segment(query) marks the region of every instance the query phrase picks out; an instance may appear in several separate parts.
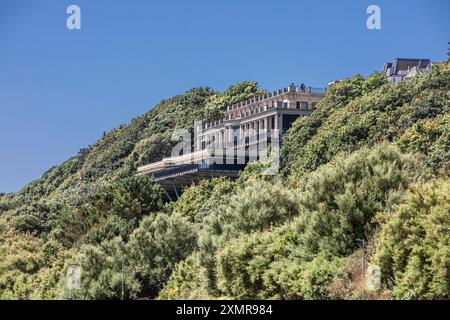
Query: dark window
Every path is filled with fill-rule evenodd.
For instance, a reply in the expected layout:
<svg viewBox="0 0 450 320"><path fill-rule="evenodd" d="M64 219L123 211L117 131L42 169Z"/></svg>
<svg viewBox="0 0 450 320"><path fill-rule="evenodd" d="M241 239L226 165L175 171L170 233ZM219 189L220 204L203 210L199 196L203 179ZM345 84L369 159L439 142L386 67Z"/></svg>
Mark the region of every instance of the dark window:
<svg viewBox="0 0 450 320"><path fill-rule="evenodd" d="M308 102L307 102L299 101L301 102L297 102L297 109L301 109L304 110L308 109Z"/></svg>

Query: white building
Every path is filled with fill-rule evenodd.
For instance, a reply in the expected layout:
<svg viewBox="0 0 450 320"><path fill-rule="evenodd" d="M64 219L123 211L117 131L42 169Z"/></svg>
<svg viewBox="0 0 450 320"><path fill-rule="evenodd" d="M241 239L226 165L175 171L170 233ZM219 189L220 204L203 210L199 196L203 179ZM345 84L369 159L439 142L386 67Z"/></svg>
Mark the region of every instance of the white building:
<svg viewBox="0 0 450 320"><path fill-rule="evenodd" d="M310 115L315 109L318 102L324 97L326 89L309 87L304 85L298 86L292 84L287 87L276 91L266 93L225 107L224 117L209 123L199 123L194 129L194 148L182 154L163 159L157 162L138 167L138 175L151 175L166 191L169 197L175 193L176 195L185 187L201 180L218 176L237 177L239 170L244 168L246 164L258 159L260 151L266 149L268 145L279 145L281 137L297 118Z"/></svg>

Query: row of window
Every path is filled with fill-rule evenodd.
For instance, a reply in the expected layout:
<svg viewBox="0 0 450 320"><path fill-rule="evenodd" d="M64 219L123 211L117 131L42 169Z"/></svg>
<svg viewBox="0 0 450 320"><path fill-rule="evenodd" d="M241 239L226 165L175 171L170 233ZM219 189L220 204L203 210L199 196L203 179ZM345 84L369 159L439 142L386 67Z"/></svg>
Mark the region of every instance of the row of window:
<svg viewBox="0 0 450 320"><path fill-rule="evenodd" d="M301 101L297 101L296 104L296 109L307 110L308 110L308 106L309 106L308 102ZM283 102L282 107L284 108L288 108L288 102ZM312 102L312 109L314 109L316 105L316 102Z"/></svg>
<svg viewBox="0 0 450 320"><path fill-rule="evenodd" d="M242 111L239 113L234 112L229 115L227 119L234 119L239 114L241 118L250 116L254 114L258 113L264 110L264 107L259 107L257 108L253 108L248 110ZM308 110L309 103L305 101L299 101L297 102L296 103L296 109L307 110ZM275 105L278 107L288 108L288 102L277 101L276 104L272 101L272 107L275 107ZM317 102L312 102L312 109L315 109L316 103Z"/></svg>

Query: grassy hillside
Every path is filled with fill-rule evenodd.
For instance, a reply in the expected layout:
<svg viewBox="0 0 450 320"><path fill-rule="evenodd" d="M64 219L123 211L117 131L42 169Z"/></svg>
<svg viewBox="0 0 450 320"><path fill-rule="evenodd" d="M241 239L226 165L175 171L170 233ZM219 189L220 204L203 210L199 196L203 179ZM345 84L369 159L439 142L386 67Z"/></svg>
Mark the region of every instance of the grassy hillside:
<svg viewBox="0 0 450 320"><path fill-rule="evenodd" d="M450 67L448 63L433 68L429 73L395 85L388 83L382 74L376 73L369 77L356 76L333 85L312 116L298 119L284 137L282 145L282 171L274 177L259 176L259 163L248 166L238 180L214 179L189 187L176 202L165 202L161 188L148 178L133 176L137 166L157 160L170 153L172 145L170 138L173 129L193 123L194 119L211 119L218 116L222 106L259 93L256 83L239 84L222 93L200 88L162 102L146 114L110 132L96 143L61 165L51 169L39 180L31 183L18 193L0 196L0 298L65 298L64 279L65 269L71 262L83 266L82 288L73 294L80 299L114 299L120 297L122 264L125 260L125 298L148 296L161 299L210 298L350 299L366 297L377 298L449 298L450 225L449 190L450 132L449 118L450 94ZM366 242L368 264L379 266L382 277L382 289L364 293L361 263L361 239Z"/></svg>

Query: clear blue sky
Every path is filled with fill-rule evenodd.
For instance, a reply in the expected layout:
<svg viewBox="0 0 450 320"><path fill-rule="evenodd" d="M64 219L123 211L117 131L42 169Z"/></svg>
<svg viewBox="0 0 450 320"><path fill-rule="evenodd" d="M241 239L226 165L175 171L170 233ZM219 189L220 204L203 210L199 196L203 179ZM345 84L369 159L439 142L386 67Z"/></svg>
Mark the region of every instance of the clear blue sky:
<svg viewBox="0 0 450 320"><path fill-rule="evenodd" d="M51 167L76 154L79 149L95 142L103 133L145 112L161 100L198 86L209 86L220 91L239 81L257 80L263 88L276 89L292 82L321 86L333 80L361 73L366 75L381 68L384 63L396 57L418 57L444 61L450 39L450 0L342 1L182 0L147 1L53 0L32 1L14 0L0 0L0 192L16 191ZM71 4L79 5L82 13L82 30L66 29L66 7ZM382 30L367 30L366 25L368 4L380 5L382 14Z"/></svg>

